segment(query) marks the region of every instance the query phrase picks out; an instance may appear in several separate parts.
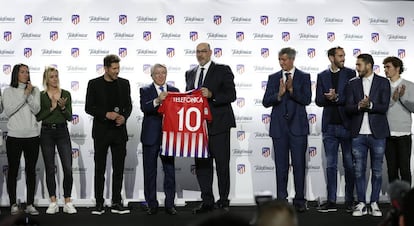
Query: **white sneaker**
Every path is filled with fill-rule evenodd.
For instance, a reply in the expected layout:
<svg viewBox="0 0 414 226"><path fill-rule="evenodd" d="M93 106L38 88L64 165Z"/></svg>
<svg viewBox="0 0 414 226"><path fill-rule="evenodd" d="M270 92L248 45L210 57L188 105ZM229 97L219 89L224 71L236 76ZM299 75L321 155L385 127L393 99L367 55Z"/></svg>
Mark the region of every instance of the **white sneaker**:
<svg viewBox="0 0 414 226"><path fill-rule="evenodd" d="M360 203L356 205L352 214L352 216L362 216L367 215L367 208L365 204L366 203L361 202Z"/></svg>
<svg viewBox="0 0 414 226"><path fill-rule="evenodd" d="M10 211L11 215L15 215L21 212L21 211L18 205L17 204L13 204L11 207L11 213Z"/></svg>
<svg viewBox="0 0 414 226"><path fill-rule="evenodd" d="M77 213L77 211L72 202L69 202L65 203L65 204L63 208L63 211L64 213L73 214Z"/></svg>
<svg viewBox="0 0 414 226"><path fill-rule="evenodd" d="M54 214L59 212L59 207L56 202L51 202L49 205L47 210L46 211L47 214Z"/></svg>
<svg viewBox="0 0 414 226"><path fill-rule="evenodd" d="M374 202L369 205L371 205L370 214L373 216L377 217L381 217L382 215L382 213L376 202Z"/></svg>
<svg viewBox="0 0 414 226"><path fill-rule="evenodd" d="M28 214L33 215L39 215L39 213L37 209L32 205L27 205L29 206L26 206L25 212Z"/></svg>

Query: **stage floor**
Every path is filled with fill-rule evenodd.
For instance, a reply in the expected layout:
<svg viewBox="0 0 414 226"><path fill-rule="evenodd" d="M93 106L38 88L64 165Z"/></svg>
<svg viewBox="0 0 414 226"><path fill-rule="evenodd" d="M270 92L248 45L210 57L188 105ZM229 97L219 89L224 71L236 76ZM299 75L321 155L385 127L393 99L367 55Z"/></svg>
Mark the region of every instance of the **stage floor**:
<svg viewBox="0 0 414 226"><path fill-rule="evenodd" d="M192 214L192 209L197 203L190 203L185 206L177 208L179 215L171 216L165 213L163 208L160 208L158 214L149 216L146 213L144 209L139 206L130 205L131 213L123 215L112 214L108 208L102 216L91 215L92 208L87 208L83 207L77 208L79 213L72 215L64 214L61 207L60 212L54 215L49 215L45 214L46 208L38 208L40 215L35 217L23 215L18 218L12 219L9 208L1 207L0 226L7 225L6 222L9 221L19 222L15 225L63 226L101 226L105 225L122 226L195 226L199 222L209 217L220 214L220 210L216 210L210 213L196 215ZM329 213L319 213L316 208L311 206L307 212L298 214L299 226L377 226L383 219L383 217L373 217L369 215L361 217L354 217L350 214L346 212L340 204L338 211ZM243 218L249 221L253 219L256 212L256 206L230 206L230 212ZM384 203L380 205L383 211L383 215L385 216L390 203ZM22 224L28 222L33 224Z"/></svg>

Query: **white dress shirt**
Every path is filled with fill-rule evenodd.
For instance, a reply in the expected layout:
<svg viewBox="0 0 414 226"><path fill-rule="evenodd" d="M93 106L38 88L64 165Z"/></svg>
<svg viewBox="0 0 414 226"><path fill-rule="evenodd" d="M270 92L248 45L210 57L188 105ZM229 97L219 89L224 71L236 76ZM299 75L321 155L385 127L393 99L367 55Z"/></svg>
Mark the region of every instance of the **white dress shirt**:
<svg viewBox="0 0 414 226"><path fill-rule="evenodd" d="M168 91L167 90L167 85L165 84L161 86L158 85L154 83L154 85L156 89L158 96L159 96L161 92L162 92L160 87L163 87L164 92ZM155 107L159 105L161 104L158 101L156 97L153 101L154 108Z"/></svg>
<svg viewBox="0 0 414 226"><path fill-rule="evenodd" d="M194 83L194 87L197 88L198 88L197 85L200 78L201 68L204 68L203 75L203 83L204 81L205 80L208 69L211 64L211 61L207 62L204 66L199 65L196 73L196 78Z"/></svg>
<svg viewBox="0 0 414 226"><path fill-rule="evenodd" d="M372 132L370 128L368 116L368 112L364 112L363 118L359 134L372 134ZM373 78L374 77L373 75L375 74L371 74L371 75L367 77L363 77L362 79L364 95L369 97L371 87ZM372 108L372 102L370 102L370 108Z"/></svg>

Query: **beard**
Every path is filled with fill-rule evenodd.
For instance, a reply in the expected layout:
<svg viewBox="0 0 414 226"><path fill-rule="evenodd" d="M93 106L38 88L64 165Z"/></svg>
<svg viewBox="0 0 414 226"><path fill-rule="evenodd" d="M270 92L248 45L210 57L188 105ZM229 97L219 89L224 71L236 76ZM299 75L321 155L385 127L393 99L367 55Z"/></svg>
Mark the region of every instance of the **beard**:
<svg viewBox="0 0 414 226"><path fill-rule="evenodd" d="M334 65L338 68L340 69L344 68L344 62L334 61Z"/></svg>
<svg viewBox="0 0 414 226"><path fill-rule="evenodd" d="M361 71L359 71L358 74L359 77L362 78L366 76L367 75L367 71L365 70Z"/></svg>

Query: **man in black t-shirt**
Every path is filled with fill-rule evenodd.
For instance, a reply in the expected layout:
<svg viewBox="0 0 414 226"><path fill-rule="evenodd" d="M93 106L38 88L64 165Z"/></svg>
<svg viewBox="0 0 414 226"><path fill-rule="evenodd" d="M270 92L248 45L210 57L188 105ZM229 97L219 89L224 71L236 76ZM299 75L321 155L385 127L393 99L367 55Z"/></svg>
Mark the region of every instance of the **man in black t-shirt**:
<svg viewBox="0 0 414 226"><path fill-rule="evenodd" d="M104 67L105 71L104 75L89 81L87 89L85 111L93 117L93 121L92 136L94 140L94 150L95 154L94 158L95 164L95 191L96 207L91 213L99 215L105 213L103 196L105 177L106 161L108 148L111 148L113 173L112 174L112 201L111 212L121 214L129 213L130 211L124 208L122 204L121 192L126 151L126 143L128 139L126 124L126 120L130 115L132 110L132 106L130 94L130 85L128 80L122 78L118 78L120 68L119 64L120 58L115 55L107 55L104 59Z"/></svg>

